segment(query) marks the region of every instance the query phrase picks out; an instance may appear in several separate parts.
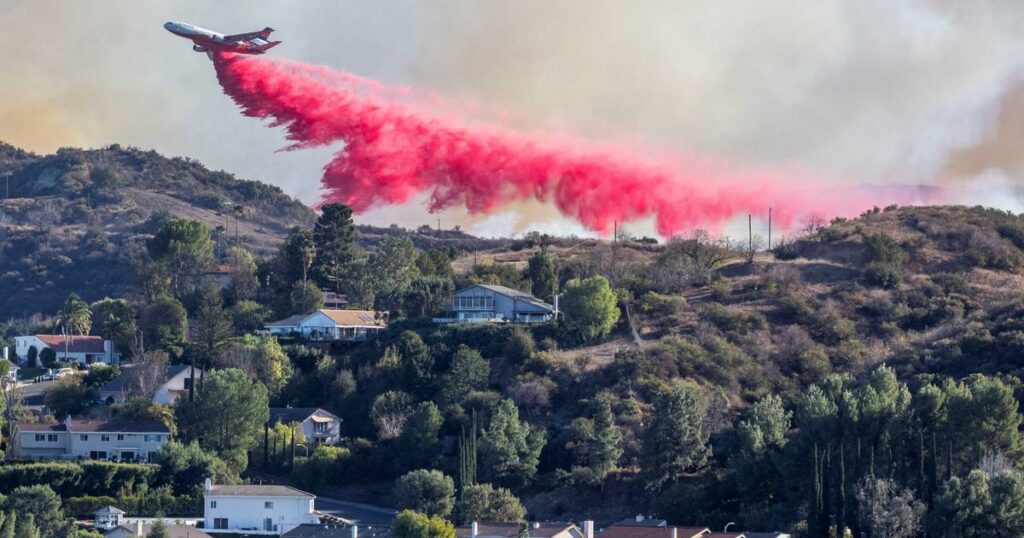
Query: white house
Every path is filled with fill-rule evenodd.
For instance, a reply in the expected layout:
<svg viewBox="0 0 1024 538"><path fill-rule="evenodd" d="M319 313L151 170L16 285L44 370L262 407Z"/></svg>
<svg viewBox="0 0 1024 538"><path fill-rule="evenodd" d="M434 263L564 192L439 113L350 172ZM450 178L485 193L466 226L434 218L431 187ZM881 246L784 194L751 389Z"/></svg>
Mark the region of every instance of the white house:
<svg viewBox="0 0 1024 538"><path fill-rule="evenodd" d="M127 538L148 537L152 531L155 520L150 521L146 521L139 519L120 525L109 530L104 533L104 538ZM184 524L163 519L164 528L170 538L212 538L210 535L195 527L194 525Z"/></svg>
<svg viewBox="0 0 1024 538"><path fill-rule="evenodd" d="M39 365L38 355L45 349L51 349L55 352L57 361L72 360L84 365L100 362L110 364L117 364L120 359L120 354L113 351L112 342L99 336L30 335L15 337L15 353L22 365L34 366L28 363L30 357L35 356L37 361L35 365Z"/></svg>
<svg viewBox="0 0 1024 538"><path fill-rule="evenodd" d="M121 525L125 512L113 506L108 505L100 508L94 514L94 527L98 529L112 529Z"/></svg>
<svg viewBox="0 0 1024 538"><path fill-rule="evenodd" d="M310 314L293 316L277 321L265 324L264 328L267 333L278 335L296 334L307 340L318 341L355 341L362 340L385 330L387 326L387 313L364 310L348 310L320 309Z"/></svg>
<svg viewBox="0 0 1024 538"><path fill-rule="evenodd" d="M557 314L557 307L549 304L529 294L503 286L495 285L477 284L458 291L454 294L452 302L446 309L447 316L434 319L438 323L492 322L537 323L551 321Z"/></svg>
<svg viewBox="0 0 1024 538"><path fill-rule="evenodd" d="M319 524L319 518L314 509L315 495L288 486L274 485L213 485L208 478L204 486L204 529L217 532L232 531L249 534L281 535L300 525Z"/></svg>
<svg viewBox="0 0 1024 538"><path fill-rule="evenodd" d="M196 368L193 376L191 366L187 365L168 365L159 373L159 377L153 381L158 385L152 399L155 404L173 406L179 398L188 394L193 377L198 381L203 374L202 369ZM99 390L99 396L102 401L109 403L123 403L137 391L137 378L139 373L134 370L140 366L131 365L124 367L119 375L108 382Z"/></svg>
<svg viewBox="0 0 1024 538"><path fill-rule="evenodd" d="M270 412L269 424L273 425L278 423L287 424L297 423L301 425L302 432L309 445L310 452L317 445L321 444L336 445L340 440L340 432L341 418L325 410L317 408L311 408L271 407Z"/></svg>
<svg viewBox="0 0 1024 538"><path fill-rule="evenodd" d="M128 461L150 461L170 438L170 432L166 425L157 421L120 419L74 419L68 416L63 423L47 424L19 422L15 424L11 449L8 455L9 459L86 459Z"/></svg>

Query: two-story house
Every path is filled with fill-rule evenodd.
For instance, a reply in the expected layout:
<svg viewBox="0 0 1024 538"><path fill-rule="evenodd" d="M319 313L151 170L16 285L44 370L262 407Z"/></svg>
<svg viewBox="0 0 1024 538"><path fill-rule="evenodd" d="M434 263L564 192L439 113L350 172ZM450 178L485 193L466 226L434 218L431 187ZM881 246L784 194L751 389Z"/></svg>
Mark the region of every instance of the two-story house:
<svg viewBox="0 0 1024 538"><path fill-rule="evenodd" d="M102 401L109 403L121 403L143 391L142 384L151 384L149 391L153 392L152 401L157 404L171 406L175 404L179 398L188 394L193 378L197 381L204 375L202 369L196 368L193 376L191 365L167 365L152 376L147 372L137 370L148 366L131 365L124 367L119 375L108 382L99 390L99 396Z"/></svg>
<svg viewBox="0 0 1024 538"><path fill-rule="evenodd" d="M270 411L269 425L280 423L285 425L296 423L300 425L304 437L309 443L310 450L317 445L322 444L335 445L340 442L340 428L342 420L338 416L319 408L296 408L286 407L282 408L272 407Z"/></svg>
<svg viewBox="0 0 1024 538"><path fill-rule="evenodd" d="M98 336L31 335L15 337L15 352L19 360L23 365L34 366L40 365L39 355L45 349L53 349L58 361L75 361L82 365L89 365L97 362L109 364L117 364L120 359L120 354L113 351L113 346L111 341ZM35 359L35 364L27 364L31 359Z"/></svg>
<svg viewBox="0 0 1024 538"><path fill-rule="evenodd" d="M10 459L84 459L130 461L150 461L170 438L170 430L162 423L156 421L124 419L74 419L69 416L62 423L48 424L17 422L14 427L11 449L8 455Z"/></svg>
<svg viewBox="0 0 1024 538"><path fill-rule="evenodd" d="M320 309L310 314L298 315L265 324L264 329L267 333L277 335L297 335L307 340L316 341L361 341L387 329L387 313L367 310L348 310Z"/></svg>
<svg viewBox="0 0 1024 538"><path fill-rule="evenodd" d="M316 525L320 520L314 509L315 495L288 486L274 485L214 485L208 478L204 485L204 529L211 532L222 531L259 531L281 535L301 525Z"/></svg>
<svg viewBox="0 0 1024 538"><path fill-rule="evenodd" d="M446 316L434 320L440 323L490 322L539 323L550 321L557 315L557 307L549 304L527 293L499 285L477 284L455 292L452 303L446 307Z"/></svg>

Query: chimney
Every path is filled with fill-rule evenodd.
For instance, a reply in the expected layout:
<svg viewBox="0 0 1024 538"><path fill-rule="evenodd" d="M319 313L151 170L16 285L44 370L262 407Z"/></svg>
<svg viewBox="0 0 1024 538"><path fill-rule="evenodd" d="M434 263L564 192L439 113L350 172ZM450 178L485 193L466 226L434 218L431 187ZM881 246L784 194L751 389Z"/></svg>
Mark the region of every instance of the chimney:
<svg viewBox="0 0 1024 538"><path fill-rule="evenodd" d="M358 534L359 530L357 525L352 525L350 528L350 538L358 538Z"/></svg>
<svg viewBox="0 0 1024 538"><path fill-rule="evenodd" d="M535 521L531 523L531 528L534 529L539 529L541 525L540 523L541 522Z"/></svg>
<svg viewBox="0 0 1024 538"><path fill-rule="evenodd" d="M635 517L635 521L639 523L639 522L643 522L645 518L643 514L639 514Z"/></svg>
<svg viewBox="0 0 1024 538"><path fill-rule="evenodd" d="M474 520L471 524L471 538L477 538L478 536L479 531L478 522Z"/></svg>
<svg viewBox="0 0 1024 538"><path fill-rule="evenodd" d="M212 489L212 481L209 477L204 480L204 491L209 493Z"/></svg>
<svg viewBox="0 0 1024 538"><path fill-rule="evenodd" d="M103 347L106 359L106 363L111 364L112 362L112 340L103 340Z"/></svg>
<svg viewBox="0 0 1024 538"><path fill-rule="evenodd" d="M64 424L66 428L69 433L71 432L72 423L72 419L71 415L67 415L64 421Z"/></svg>
<svg viewBox="0 0 1024 538"><path fill-rule="evenodd" d="M6 346L4 346L3 349L3 359L5 360L9 360L9 348Z"/></svg>
<svg viewBox="0 0 1024 538"><path fill-rule="evenodd" d="M584 520L583 523L583 527L585 538L594 538L594 520ZM672 538L677 538L673 536Z"/></svg>
<svg viewBox="0 0 1024 538"><path fill-rule="evenodd" d="M555 294L553 299L554 301L554 315L557 319L559 312L559 295Z"/></svg>
<svg viewBox="0 0 1024 538"><path fill-rule="evenodd" d="M672 526L671 529L670 534L670 538L678 538L678 532L677 527Z"/></svg>
<svg viewBox="0 0 1024 538"><path fill-rule="evenodd" d="M141 519L135 522L135 535L139 537L143 537L144 536L143 531L143 523Z"/></svg>

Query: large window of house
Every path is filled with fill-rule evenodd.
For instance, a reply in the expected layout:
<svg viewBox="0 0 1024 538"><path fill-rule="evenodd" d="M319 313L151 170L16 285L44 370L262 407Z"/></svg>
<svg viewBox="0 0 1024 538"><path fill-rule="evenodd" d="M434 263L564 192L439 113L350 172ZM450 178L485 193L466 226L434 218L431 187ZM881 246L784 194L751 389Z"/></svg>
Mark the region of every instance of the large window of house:
<svg viewBox="0 0 1024 538"><path fill-rule="evenodd" d="M43 434L35 434L35 441L40 442L45 441L45 435Z"/></svg>
<svg viewBox="0 0 1024 538"><path fill-rule="evenodd" d="M325 433L327 430L327 423L317 422L315 423L314 424L314 432L317 433Z"/></svg>
<svg viewBox="0 0 1024 538"><path fill-rule="evenodd" d="M456 310L489 310L493 309L493 296L458 296L454 298L454 303L453 305Z"/></svg>
<svg viewBox="0 0 1024 538"><path fill-rule="evenodd" d="M90 451L90 458L97 460L107 460L107 451Z"/></svg>
<svg viewBox="0 0 1024 538"><path fill-rule="evenodd" d="M265 509L273 509L274 507L274 502L272 501L265 501Z"/></svg>
<svg viewBox="0 0 1024 538"><path fill-rule="evenodd" d="M225 530L228 529L228 518L214 518L214 529L221 529Z"/></svg>
<svg viewBox="0 0 1024 538"><path fill-rule="evenodd" d="M125 437L125 435L123 434L118 434L117 436L117 440L119 441L123 441Z"/></svg>
<svg viewBox="0 0 1024 538"><path fill-rule="evenodd" d="M47 442L57 442L58 438L59 437L55 434L48 434L47 437Z"/></svg>
<svg viewBox="0 0 1024 538"><path fill-rule="evenodd" d="M101 441L106 442L110 441L110 436L105 434L104 434L102 435L101 436Z"/></svg>
<svg viewBox="0 0 1024 538"><path fill-rule="evenodd" d="M88 441L88 435L86 434L81 434L80 436L80 440L83 441Z"/></svg>
<svg viewBox="0 0 1024 538"><path fill-rule="evenodd" d="M217 507L217 501L215 500L211 500L210 503L210 508L212 509L216 509Z"/></svg>

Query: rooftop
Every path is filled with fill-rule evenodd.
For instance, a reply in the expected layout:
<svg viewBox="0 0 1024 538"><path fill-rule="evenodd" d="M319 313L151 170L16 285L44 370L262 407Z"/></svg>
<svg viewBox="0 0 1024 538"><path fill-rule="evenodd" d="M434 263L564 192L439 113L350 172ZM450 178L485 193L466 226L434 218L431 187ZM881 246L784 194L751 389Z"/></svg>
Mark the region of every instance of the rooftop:
<svg viewBox="0 0 1024 538"><path fill-rule="evenodd" d="M226 496L278 497L303 497L314 498L315 495L289 486L275 485L212 485L205 495Z"/></svg>
<svg viewBox="0 0 1024 538"><path fill-rule="evenodd" d="M543 522L539 523L530 523L528 529L530 538L550 538L567 530L574 538L584 538L583 532L572 523L558 522ZM483 538L495 537L508 538L516 538L524 525L517 523L488 523L482 522L478 523L477 536ZM460 526L455 529L456 537L465 538L472 536L472 530L470 526Z"/></svg>
<svg viewBox="0 0 1024 538"><path fill-rule="evenodd" d="M110 392L121 392L126 390L133 369L138 367L134 365L130 365L122 368L121 374L107 382L100 390L101 393ZM160 380L161 384L172 378L182 372L188 370L189 365L183 364L167 365ZM198 368L196 370L196 378L200 377L202 370Z"/></svg>
<svg viewBox="0 0 1024 538"><path fill-rule="evenodd" d="M104 353L104 339L100 336L77 336L51 335L38 335L33 335L47 346L57 351L64 351L66 343L68 353Z"/></svg>
<svg viewBox="0 0 1024 538"><path fill-rule="evenodd" d="M303 408L281 407L270 407L269 423L281 423L286 424L294 422L302 422L315 413L320 412L325 413L333 417L340 419L331 413L319 408Z"/></svg>
<svg viewBox="0 0 1024 538"><path fill-rule="evenodd" d="M517 300L532 304L532 305L552 311L555 310L553 306L536 297L531 294L510 288L505 286L490 284L476 284L455 292L457 295L470 289L479 288L483 288L499 294L511 297Z"/></svg>
<svg viewBox="0 0 1024 538"><path fill-rule="evenodd" d="M130 419L110 418L112 419L71 419L71 431L78 432L141 433L171 433L166 425L158 421ZM60 432L67 431L67 423L47 424L23 422L17 422L17 429L24 432Z"/></svg>
<svg viewBox="0 0 1024 538"><path fill-rule="evenodd" d="M179 524L165 523L164 527L167 531L167 535L171 538L212 538L212 536L193 526ZM149 536L152 530L152 524L146 523L142 525L142 536ZM134 534L136 527L134 524L122 524L120 527ZM111 530L106 533L110 534Z"/></svg>
<svg viewBox="0 0 1024 538"><path fill-rule="evenodd" d="M287 532L282 535L283 538L350 538L351 534L351 527L347 525L323 524L316 525L310 524L302 524ZM358 533L360 538L389 538L391 534L390 526L358 526Z"/></svg>
<svg viewBox="0 0 1024 538"><path fill-rule="evenodd" d="M635 521L627 520L627 523L617 523L596 534L597 538L673 538L673 529L675 533L675 538L684 538L705 537L710 531L705 527L677 527L650 525L641 524L637 525Z"/></svg>

